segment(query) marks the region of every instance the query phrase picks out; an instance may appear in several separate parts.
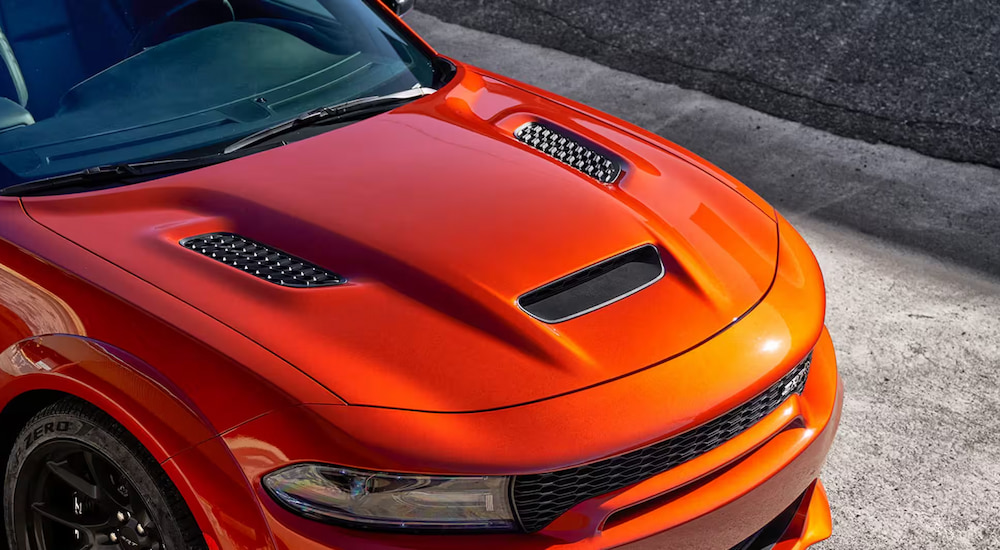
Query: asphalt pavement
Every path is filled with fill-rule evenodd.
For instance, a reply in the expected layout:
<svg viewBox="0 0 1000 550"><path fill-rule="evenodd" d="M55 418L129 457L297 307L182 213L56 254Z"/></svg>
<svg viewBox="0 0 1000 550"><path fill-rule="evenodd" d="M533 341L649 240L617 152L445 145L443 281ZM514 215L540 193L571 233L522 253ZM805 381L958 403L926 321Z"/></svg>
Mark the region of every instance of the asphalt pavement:
<svg viewBox="0 0 1000 550"><path fill-rule="evenodd" d="M569 54L454 25L419 12L408 16L408 22L441 52L583 102L647 128L702 155L754 188L786 215L811 244L823 268L828 291L828 323L847 390L841 427L823 475L833 507L834 537L818 546L823 549L1000 548L1000 224L1000 170L931 158L906 149L849 139L755 111L740 105L617 70ZM419 5L432 6L439 2L428 0Z"/></svg>
<svg viewBox="0 0 1000 550"><path fill-rule="evenodd" d="M850 137L900 145L941 158L1000 166L1000 2L961 0L697 0L590 0L582 2L547 0L419 0L418 8L450 22L554 48L660 81L702 91L771 114Z"/></svg>

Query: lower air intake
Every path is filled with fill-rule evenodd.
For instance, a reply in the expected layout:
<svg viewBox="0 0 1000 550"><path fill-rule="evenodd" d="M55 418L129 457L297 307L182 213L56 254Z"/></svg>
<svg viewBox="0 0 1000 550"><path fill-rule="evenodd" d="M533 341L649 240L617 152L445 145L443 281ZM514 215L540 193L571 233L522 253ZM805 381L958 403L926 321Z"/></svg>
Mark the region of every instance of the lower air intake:
<svg viewBox="0 0 1000 550"><path fill-rule="evenodd" d="M629 486L680 465L722 445L760 421L780 406L790 395L803 393L811 362L811 354L788 373L760 394L725 414L689 431L640 449L601 461L573 468L547 473L516 476L513 485L513 499L517 516L524 530L530 532L539 531L579 502Z"/></svg>
<svg viewBox="0 0 1000 550"><path fill-rule="evenodd" d="M311 263L255 241L235 234L219 232L200 235L180 240L180 245L195 251L266 281L282 286L298 288L333 286L345 283L346 279Z"/></svg>

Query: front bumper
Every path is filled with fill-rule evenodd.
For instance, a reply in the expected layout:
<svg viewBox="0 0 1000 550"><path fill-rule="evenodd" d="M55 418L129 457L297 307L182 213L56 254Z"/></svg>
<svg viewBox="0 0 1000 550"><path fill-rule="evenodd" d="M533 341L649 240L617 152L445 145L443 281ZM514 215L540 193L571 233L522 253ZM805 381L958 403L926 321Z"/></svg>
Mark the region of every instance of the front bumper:
<svg viewBox="0 0 1000 550"><path fill-rule="evenodd" d="M278 548L299 550L364 549L538 549L554 547L580 549L626 548L632 550L650 550L664 548L730 549L771 522L801 497L803 501L775 549L786 550L804 548L830 535L830 512L818 476L839 424L843 388L837 373L832 343L825 329L815 347L810 375L802 395L793 396L755 426L721 446L693 460L634 485L580 503L538 533L462 535L410 534L363 531L318 523L297 516L274 503L257 485L258 495ZM288 426L289 419L274 418L277 424Z"/></svg>
<svg viewBox="0 0 1000 550"><path fill-rule="evenodd" d="M832 343L822 322L826 299L819 268L803 240L779 217L782 236L777 275L771 291L750 313L702 345L665 362L611 382L547 400L500 409L452 414L340 405L305 405L271 412L222 436L254 491L277 548L301 550L364 549L419 549L668 548L728 549L752 536L802 497L804 505L776 548L802 548L829 535L829 511L817 478L839 423L842 394ZM547 472L602 459L645 446L712 420L757 395L797 364L812 349L814 359L802 395L793 395L758 423L718 447L651 478L579 503L538 532L501 534L413 534L367 531L314 522L283 509L261 489L261 478L269 472L295 462L321 462L379 471L455 475L508 475Z"/></svg>
<svg viewBox="0 0 1000 550"><path fill-rule="evenodd" d="M801 550L831 535L831 515L825 491L817 476L834 437L839 420L842 391L838 383L835 416L817 433L798 418L770 440L745 458L715 474L704 484L642 515L602 531L600 546L636 550L742 548L741 541L758 542L747 548L772 548L766 545L772 543L775 550ZM795 507L795 514L782 525L777 537L748 541L762 529L781 515L790 505ZM632 542L624 542L658 529L664 530ZM704 508L718 506L698 515ZM682 518L697 515L686 522Z"/></svg>
<svg viewBox="0 0 1000 550"><path fill-rule="evenodd" d="M615 512L604 522L598 547L618 547L632 550L733 548L780 515L783 511L804 495L795 520L786 529L776 549L787 550L804 548L829 536L831 532L830 510L818 475L835 435L839 423L843 392L842 384L835 370L833 348L825 330L815 352L812 374L803 396L794 397L752 429L730 442L755 432L775 430L773 435L748 454L699 479L639 506L635 513ZM606 507L618 507L612 498Z"/></svg>
<svg viewBox="0 0 1000 550"><path fill-rule="evenodd" d="M816 542L827 538L831 531L831 516L825 491L822 482L817 480L805 493L780 515L763 528L732 548L732 550L789 550L805 548Z"/></svg>

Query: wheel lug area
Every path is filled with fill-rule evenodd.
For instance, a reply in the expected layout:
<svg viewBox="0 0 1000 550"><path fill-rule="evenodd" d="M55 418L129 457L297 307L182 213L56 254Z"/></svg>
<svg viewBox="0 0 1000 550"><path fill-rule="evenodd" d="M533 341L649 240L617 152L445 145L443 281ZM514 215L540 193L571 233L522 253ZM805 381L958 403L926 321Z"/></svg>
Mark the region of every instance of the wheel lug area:
<svg viewBox="0 0 1000 550"><path fill-rule="evenodd" d="M161 548L161 544L156 533L156 526L151 523L145 513L141 512L136 515L127 510L123 509L112 513L108 529L104 534L104 540L109 542L112 547L130 550L157 550Z"/></svg>

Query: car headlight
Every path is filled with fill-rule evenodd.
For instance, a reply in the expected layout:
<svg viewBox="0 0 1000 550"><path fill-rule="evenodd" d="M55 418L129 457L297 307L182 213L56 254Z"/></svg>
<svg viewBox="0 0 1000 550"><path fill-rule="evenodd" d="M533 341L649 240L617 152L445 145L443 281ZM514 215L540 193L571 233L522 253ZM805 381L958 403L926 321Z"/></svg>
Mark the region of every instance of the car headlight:
<svg viewBox="0 0 1000 550"><path fill-rule="evenodd" d="M380 528L427 529L513 530L515 524L509 496L510 477L488 476L435 476L374 472L321 464L299 464L270 473L263 478L263 485L276 500L296 512L314 519L349 523L359 527Z"/></svg>

